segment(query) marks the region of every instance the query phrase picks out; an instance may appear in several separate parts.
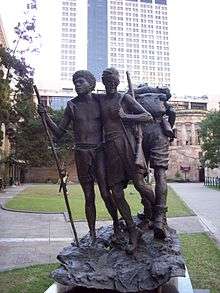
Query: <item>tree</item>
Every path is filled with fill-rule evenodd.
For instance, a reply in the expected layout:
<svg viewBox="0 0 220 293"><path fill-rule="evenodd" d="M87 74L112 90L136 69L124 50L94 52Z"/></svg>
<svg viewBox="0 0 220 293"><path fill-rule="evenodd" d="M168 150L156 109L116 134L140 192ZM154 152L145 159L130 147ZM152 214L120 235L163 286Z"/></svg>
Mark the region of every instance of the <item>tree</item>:
<svg viewBox="0 0 220 293"><path fill-rule="evenodd" d="M210 112L205 119L201 122L201 126L200 135L202 142L201 146L203 151L203 155L201 160L202 164L208 167L213 168L217 167L220 162L220 111L213 111L215 112Z"/></svg>
<svg viewBox="0 0 220 293"><path fill-rule="evenodd" d="M33 83L34 69L26 63L25 58L29 53L38 52L38 49L35 45L35 41L40 37L36 30L36 21L35 12L37 8L36 4L36 0L29 0L25 14L25 19L17 24L18 25L14 28L16 36L13 49L5 48L0 47L0 68L4 68L0 72L0 129L3 122L6 126L14 154L17 159L25 161L31 166L49 166L54 164L54 162L48 142L39 116L36 110L36 105L33 100ZM73 141L73 137L67 133L60 141L56 142L57 151L64 161L67 159L70 147ZM63 110L59 111L54 111L50 108L50 112L55 122L59 123L63 114ZM0 132L0 144L3 137Z"/></svg>
<svg viewBox="0 0 220 293"><path fill-rule="evenodd" d="M42 166L51 166L55 164L52 154L41 120L38 115L33 117L29 117L26 121L20 122L20 123L15 136L16 156L19 160L24 160L31 166L37 167ZM67 132L59 141L55 141L55 146L58 154L61 160L65 162L68 159L72 143L73 145L73 137L70 132ZM58 124L61 120L63 116L64 111L63 109L54 111L52 109L48 109L53 120Z"/></svg>
<svg viewBox="0 0 220 293"><path fill-rule="evenodd" d="M0 145L2 144L3 134L1 130L3 122L8 130L12 124L16 125L19 121L24 120L24 117L34 109L33 100L33 89L32 91L34 69L25 62L24 54L28 52L36 52L37 50L33 45L35 39L40 36L36 33L35 25L36 21L33 11L36 10L36 0L30 0L27 5L27 9L24 13L25 17L24 21L18 23L14 30L17 38L13 42L15 45L13 49L0 47L0 124ZM26 102L26 109L22 106ZM13 138L9 135L9 139Z"/></svg>

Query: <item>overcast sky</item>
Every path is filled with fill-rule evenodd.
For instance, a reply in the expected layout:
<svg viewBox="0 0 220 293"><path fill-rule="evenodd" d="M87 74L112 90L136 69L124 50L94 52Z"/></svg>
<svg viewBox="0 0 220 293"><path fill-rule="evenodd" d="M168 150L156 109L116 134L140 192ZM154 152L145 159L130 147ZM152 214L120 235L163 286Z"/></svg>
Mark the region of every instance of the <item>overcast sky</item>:
<svg viewBox="0 0 220 293"><path fill-rule="evenodd" d="M216 94L220 96L220 6L220 0L168 0L169 26L169 34L171 62L171 71L172 79L171 86L171 91L179 95L212 95ZM25 0L9 0L0 2L0 11L3 21L6 33L10 42L13 36L13 28L21 16L22 12L25 8ZM50 11L45 13L45 26L48 27L48 23L50 16ZM47 77L51 71L47 65L47 60L44 60L45 68L45 72L49 71ZM50 6L55 0L41 0L50 2ZM40 58L37 59L39 63Z"/></svg>

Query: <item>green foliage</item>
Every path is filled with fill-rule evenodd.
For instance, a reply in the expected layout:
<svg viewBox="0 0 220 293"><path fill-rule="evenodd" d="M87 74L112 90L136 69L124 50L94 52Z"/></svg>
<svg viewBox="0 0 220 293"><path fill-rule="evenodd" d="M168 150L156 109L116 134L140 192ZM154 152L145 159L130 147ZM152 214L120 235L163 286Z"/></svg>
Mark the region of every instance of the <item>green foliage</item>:
<svg viewBox="0 0 220 293"><path fill-rule="evenodd" d="M21 23L20 21L14 29L16 36L14 41L15 45L14 49L0 47L0 123L0 128L3 122L7 128L14 129L19 121L24 120L27 115L30 116L33 109L33 103L32 99L33 93L33 89L32 91L34 69L25 63L24 53L30 50L31 45L34 45L34 39L39 37L36 33L35 25L36 19L33 12L36 8L36 0L29 0L26 11L24 12L25 18ZM9 138L13 145L14 134L10 133ZM3 133L0 131L0 144L2 143ZM27 101L28 106L24 107L23 104ZM27 48L23 45L28 43Z"/></svg>
<svg viewBox="0 0 220 293"><path fill-rule="evenodd" d="M179 179L183 177L181 175L178 170L175 174L175 177Z"/></svg>
<svg viewBox="0 0 220 293"><path fill-rule="evenodd" d="M40 124L36 110L36 106L33 101L33 81L34 69L26 63L24 56L29 52L35 52L39 50L35 47L35 40L39 38L39 36L36 31L36 19L35 15L36 5L36 0L29 0L24 15L24 19L18 23L14 30L16 37L13 42L15 45L13 49L0 47L0 68L2 69L0 72L0 128L3 122L6 127L6 133L11 143L12 151L15 152L16 159L22 159L26 161L30 159L32 163L38 164L36 158L38 150L36 146L41 145L40 152L44 153L47 148L47 144L43 138L41 138L42 128ZM49 156L47 152L42 160L47 160ZM3 133L0 131L0 144L3 138ZM36 148L34 153L33 148Z"/></svg>
<svg viewBox="0 0 220 293"><path fill-rule="evenodd" d="M213 111L215 112L210 112L207 116L201 123L201 129L200 136L202 140L202 144L201 145L203 152L203 156L201 160L202 164L207 166L208 167L213 168L217 167L220 162L220 111Z"/></svg>
<svg viewBox="0 0 220 293"><path fill-rule="evenodd" d="M36 112L36 106L31 104L26 100L22 99L20 103L19 109L23 115L23 120L18 123L17 131L15 135L16 157L19 159L24 160L31 166L39 167L40 166L51 166L55 164L45 131L40 118ZM73 141L72 135L68 131L60 140L55 142L56 149L60 158L64 161L66 161L68 157ZM58 110L54 111L50 108L50 113L55 123L59 124L63 116L63 110Z"/></svg>
<svg viewBox="0 0 220 293"><path fill-rule="evenodd" d="M41 122L39 118L29 117L30 118L19 123L15 136L15 145L16 155L17 159L23 160L27 163L32 166L47 166L53 164L53 159L50 152L48 148L48 142L46 137L44 134L44 130Z"/></svg>
<svg viewBox="0 0 220 293"><path fill-rule="evenodd" d="M14 41L15 46L13 50L6 48L0 48L0 67L4 69L0 74L0 127L3 122L6 126L8 135L14 152L17 159L23 160L32 166L49 166L54 164L54 160L43 128L41 120L36 110L36 106L33 100L33 81L34 69L30 66L26 64L24 56L29 53L39 51L34 46L34 42L39 36L36 32L36 18L33 11L36 10L36 0L29 0L27 4L27 8L24 14L25 16L24 20L19 22L15 28L16 39ZM58 151L62 158L67 159L69 149L74 139L67 133L60 141L56 143ZM63 114L63 111L51 111L52 117L58 124ZM3 133L0 131L0 143L3 138Z"/></svg>
<svg viewBox="0 0 220 293"><path fill-rule="evenodd" d="M68 159L73 147L74 141L73 131L70 128L59 140L55 140L56 149L62 161L66 162ZM58 126L61 121L63 117L64 113L64 109L60 109L62 110L51 110L51 115L54 122L55 122Z"/></svg>

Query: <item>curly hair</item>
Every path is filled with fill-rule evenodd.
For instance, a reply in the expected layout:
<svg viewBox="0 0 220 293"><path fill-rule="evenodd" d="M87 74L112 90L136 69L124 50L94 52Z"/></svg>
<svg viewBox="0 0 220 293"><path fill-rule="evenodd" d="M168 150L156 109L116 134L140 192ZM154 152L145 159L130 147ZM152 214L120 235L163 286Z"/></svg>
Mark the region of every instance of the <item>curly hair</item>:
<svg viewBox="0 0 220 293"><path fill-rule="evenodd" d="M81 77L86 79L89 83L91 85L91 89L94 90L96 85L96 80L94 76L90 71L86 70L81 70L77 71L73 74L72 79L73 83L74 83L76 79Z"/></svg>
<svg viewBox="0 0 220 293"><path fill-rule="evenodd" d="M102 80L109 79L109 78L113 79L116 84L119 85L120 81L119 77L119 73L118 70L112 67L110 68L108 68L104 70L102 76Z"/></svg>

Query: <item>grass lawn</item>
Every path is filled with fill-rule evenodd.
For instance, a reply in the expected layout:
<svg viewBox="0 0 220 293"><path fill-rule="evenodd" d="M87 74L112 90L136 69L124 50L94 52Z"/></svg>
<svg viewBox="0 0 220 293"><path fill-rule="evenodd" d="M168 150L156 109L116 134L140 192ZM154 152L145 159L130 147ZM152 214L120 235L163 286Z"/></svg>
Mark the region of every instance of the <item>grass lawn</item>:
<svg viewBox="0 0 220 293"><path fill-rule="evenodd" d="M204 233L200 233L196 234L190 234L192 235L182 234L180 238L182 246L182 250L193 286L193 288L204 289L211 289L211 293L220 293L220 251L217 247L213 240L212 240Z"/></svg>
<svg viewBox="0 0 220 293"><path fill-rule="evenodd" d="M18 195L6 203L5 207L8 208L17 210L40 211L57 212L61 212L65 211L64 201L62 193L58 193L58 185L48 185L36 185L29 187L23 191ZM73 214L74 218L78 220L85 219L84 206L84 198L82 190L80 185L71 185L68 187L69 191L69 199ZM193 214L192 212L184 203L175 193L171 188L169 188L168 201L168 208L169 206L168 215L169 217L184 216L188 216ZM143 208L140 201L140 197L134 189L133 185L129 185L126 191L126 196L127 200L131 207L133 215L135 214ZM97 219L110 219L106 209L97 187L96 185L96 195Z"/></svg>
<svg viewBox="0 0 220 293"><path fill-rule="evenodd" d="M48 185L35 185L24 190L17 196L11 200L7 202L6 207L8 208L20 210L39 211L57 212L61 212L65 211L65 206L62 193L58 193L58 185ZM74 218L79 220L85 218L84 207L84 198L82 190L80 185L71 185L68 187L69 191L69 198L71 207L73 212ZM188 216L193 214L192 212L170 187L169 189L168 196L168 205L169 209L168 214L169 217L184 216ZM134 185L129 185L125 192L126 194L126 198L131 207L133 214L135 214L142 209L142 205L140 201L140 197L137 193L133 186ZM109 219L109 216L106 210L105 206L101 197L97 186L95 186L97 198L96 197L97 217L99 219Z"/></svg>
<svg viewBox="0 0 220 293"><path fill-rule="evenodd" d="M212 186L205 186L207 187L215 190L220 192L220 187Z"/></svg>
<svg viewBox="0 0 220 293"><path fill-rule="evenodd" d="M207 289L211 289L211 293L220 293L220 281L219 277L220 273L220 269L219 265L220 261L220 250L217 248L215 243L205 234L200 233L191 235L182 234L180 238L182 245L183 254L185 258L191 280L194 288ZM43 293L53 282L49 277L49 273L59 265L55 264L51 264L49 265L43 265L33 266L23 269L17 269L0 273L0 289L1 293Z"/></svg>
<svg viewBox="0 0 220 293"><path fill-rule="evenodd" d="M10 271L2 272L0 274L0 292L3 293L41 293L45 291L54 281L49 277L50 272L58 267L58 264L50 264L48 265L38 265L20 269L15 269Z"/></svg>

